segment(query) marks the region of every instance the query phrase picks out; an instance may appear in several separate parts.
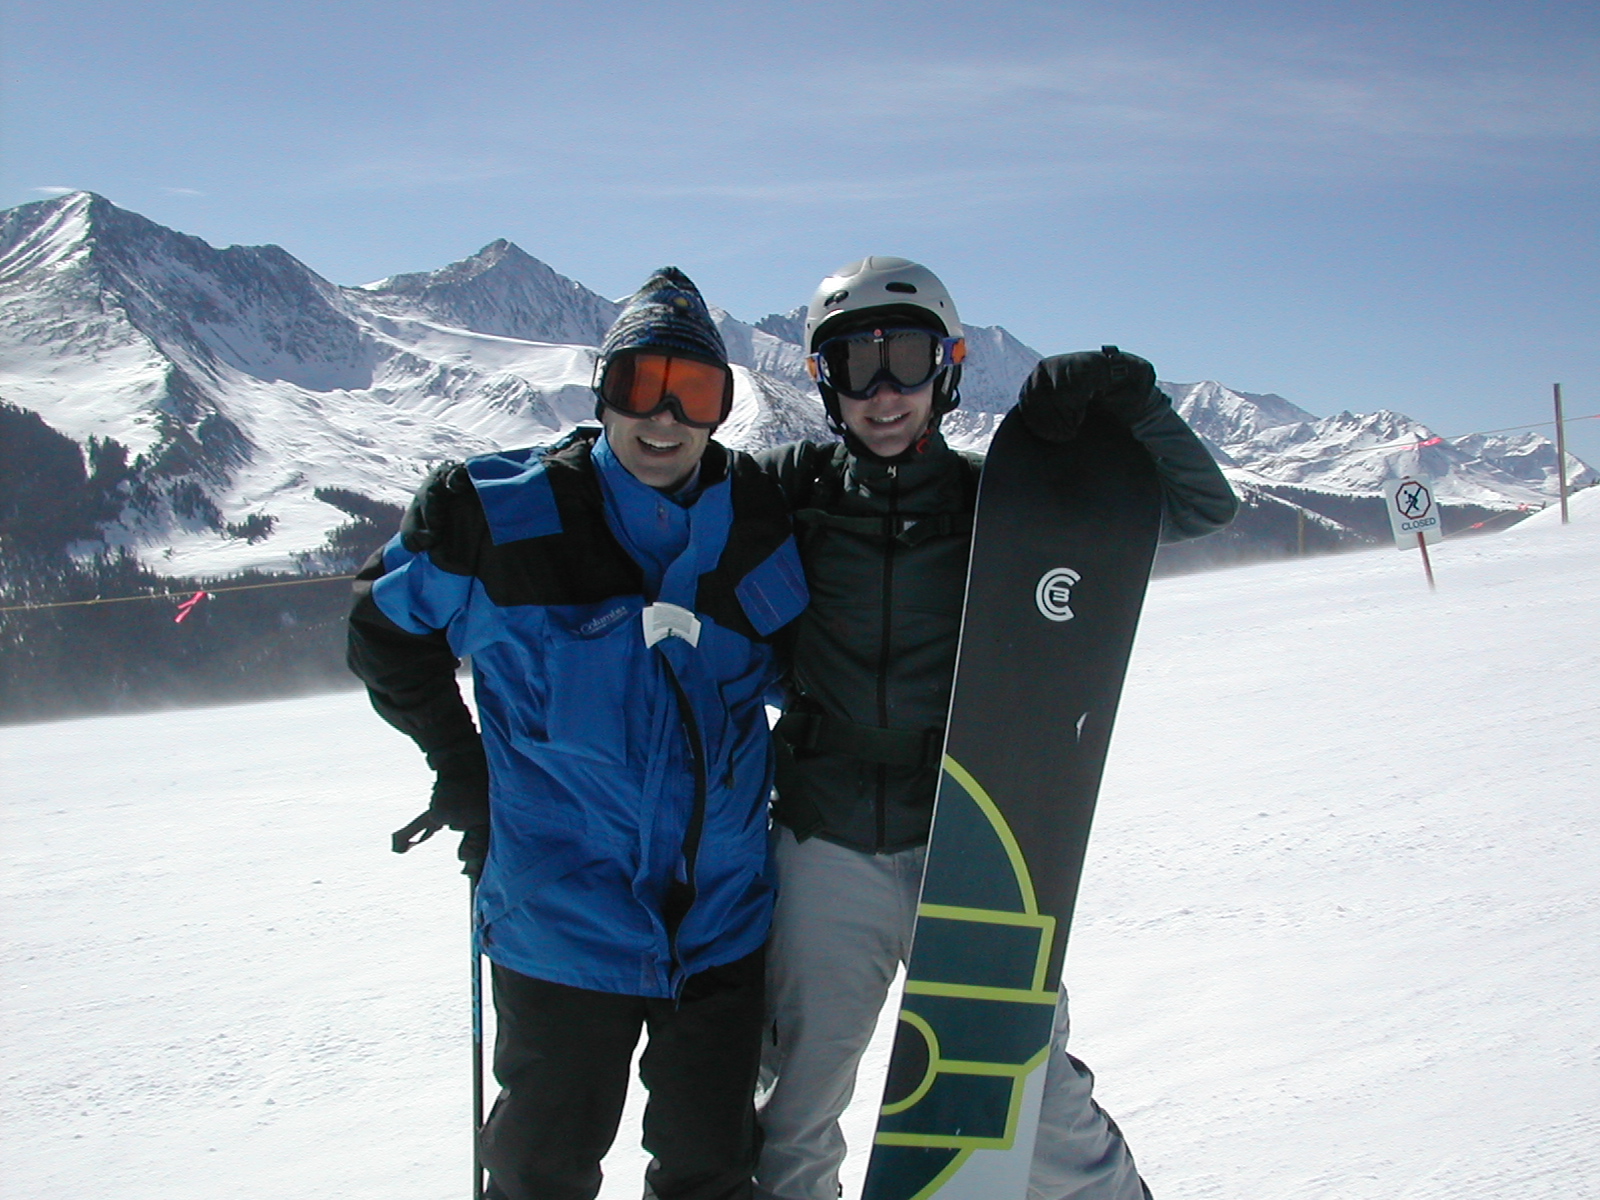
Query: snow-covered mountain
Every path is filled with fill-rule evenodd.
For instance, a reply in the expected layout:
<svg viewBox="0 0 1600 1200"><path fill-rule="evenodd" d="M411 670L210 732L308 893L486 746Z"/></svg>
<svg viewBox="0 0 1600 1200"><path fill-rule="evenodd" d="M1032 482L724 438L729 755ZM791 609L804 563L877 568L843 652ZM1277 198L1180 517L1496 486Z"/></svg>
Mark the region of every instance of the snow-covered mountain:
<svg viewBox="0 0 1600 1200"><path fill-rule="evenodd" d="M398 275L355 288L365 305L394 317L422 320L488 335L538 342L597 346L622 307L565 277L502 238L468 258L436 271Z"/></svg>
<svg viewBox="0 0 1600 1200"><path fill-rule="evenodd" d="M1447 536L1473 529L1502 528L1555 499L1558 491L1555 444L1538 434L1476 435L1445 440L1406 415L1385 410L1318 418L1279 395L1236 392L1212 380L1191 384L1162 383L1180 412L1221 462L1242 502L1240 516L1223 535L1163 548L1157 565L1168 572L1267 557L1326 552L1355 545L1387 542L1392 534L1381 494L1385 480L1413 473L1435 480ZM1569 483L1578 488L1596 482L1596 472L1569 454L1567 464Z"/></svg>
<svg viewBox="0 0 1600 1200"><path fill-rule="evenodd" d="M349 513L317 494L347 493L390 504L402 504L430 464L490 448L547 441L593 415L593 351L618 307L502 240L440 271L398 276L353 289L332 284L276 246L211 248L87 192L10 209L0 220L0 399L38 414L53 429L80 443L109 438L128 448L133 461L123 518L105 529L107 543L131 546L163 572L210 575L259 566L287 568L314 558ZM826 433L819 402L792 381L799 355L766 334L724 317L738 363L774 362L776 375L738 367L729 441L771 441Z"/></svg>
<svg viewBox="0 0 1600 1200"><path fill-rule="evenodd" d="M0 398L81 446L121 517L100 521L101 545L129 547L161 573L215 577L247 569L337 566L336 535L353 514L403 502L430 464L491 448L547 442L592 414L593 350L619 307L503 240L437 271L398 275L358 287L335 286L277 246L215 248L82 191L0 213ZM1554 447L1535 434L1406 447L1431 435L1398 413L1317 418L1278 396L1242 394L1210 382L1165 386L1254 503L1304 507L1304 493L1370 496L1393 471L1422 471L1442 480L1441 496L1495 508L1542 504L1554 494ZM804 369L803 309L745 323L719 309L714 313L736 367L736 403L723 440L748 449L827 433L820 404ZM958 446L983 447L1039 355L998 326L970 326L962 408L946 420L947 435ZM1574 459L1568 469L1580 484L1594 475Z"/></svg>
<svg viewBox="0 0 1600 1200"><path fill-rule="evenodd" d="M1558 488L1555 444L1538 434L1476 435L1448 440L1437 439L1431 430L1405 415L1384 410L1369 414L1343 413L1320 419L1281 396L1234 391L1213 380L1190 384L1164 382L1160 384L1241 490L1267 495L1284 486L1327 492L1335 496L1378 495L1387 479L1418 473L1438 480L1440 498L1490 508L1539 507L1554 498ZM1001 327L965 325L969 360L963 374L961 407L945 419L944 430L952 445L983 449L1040 355ZM753 328L793 347L792 379L803 387L803 307L760 319ZM1597 479L1594 471L1569 454L1568 481L1581 487ZM753 364L780 374L791 360L773 357Z"/></svg>
<svg viewBox="0 0 1600 1200"><path fill-rule="evenodd" d="M1292 485L1338 493L1380 493L1385 480L1416 473L1440 481L1436 491L1441 499L1490 506L1548 503L1558 490L1556 450L1551 440L1530 432L1442 439L1411 417L1386 410L1365 414L1346 412L1320 419L1277 395L1235 392L1213 381L1190 384L1163 384L1178 409L1240 483ZM1593 481L1596 473L1569 455L1569 480L1580 487Z"/></svg>

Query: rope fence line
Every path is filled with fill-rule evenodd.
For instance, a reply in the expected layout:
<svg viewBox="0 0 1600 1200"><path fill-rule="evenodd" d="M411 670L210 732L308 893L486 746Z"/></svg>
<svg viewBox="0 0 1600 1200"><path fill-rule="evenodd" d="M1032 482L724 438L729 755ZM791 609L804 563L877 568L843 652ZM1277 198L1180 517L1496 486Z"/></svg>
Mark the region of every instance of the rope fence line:
<svg viewBox="0 0 1600 1200"><path fill-rule="evenodd" d="M1552 427L1557 423L1553 420L1544 422L1508 427L1453 436L1447 440L1453 441L1468 437L1535 428ZM1563 424L1570 424L1576 421L1596 419L1600 419L1600 413L1576 417L1564 417Z"/></svg>
<svg viewBox="0 0 1600 1200"><path fill-rule="evenodd" d="M192 604L195 599L220 593L353 580L354 574L334 576L318 576L298 579L200 589L196 592L181 591L32 604L0 606L0 613L21 612L150 600L185 598ZM1470 437L1554 426L1556 421L1546 421L1450 436L1437 436L1417 441L1383 444L1341 452L1333 457L1341 457L1383 450L1418 448L1463 440ZM1500 517L1491 517L1466 529L1451 533L1450 538L1480 528ZM1600 419L1600 412L1583 416L1564 418L1567 424L1577 421ZM1517 510L1510 510L1505 514L1526 511L1527 506L1519 506Z"/></svg>
<svg viewBox="0 0 1600 1200"><path fill-rule="evenodd" d="M1411 449L1458 442L1473 437L1522 430L1552 427L1556 424L1554 420L1448 436L1438 435L1423 439L1403 442L1385 443L1372 446L1356 448L1321 457L1346 457L1378 451ZM1563 423L1569 425L1577 421L1600 419L1600 412L1579 417L1566 417Z"/></svg>
<svg viewBox="0 0 1600 1200"><path fill-rule="evenodd" d="M1521 518L1528 514L1532 506L1521 505L1516 509L1508 510L1449 533L1441 533L1441 541L1448 541L1470 535L1508 517Z"/></svg>
<svg viewBox="0 0 1600 1200"><path fill-rule="evenodd" d="M182 598L191 598L196 595L210 596L217 593L253 590L340 581L350 581L357 577L353 574L334 576L318 576L298 579L274 581L254 584L234 585L211 588L200 588L197 592L181 591L32 604L17 605L0 607L0 613L62 608L137 601Z"/></svg>

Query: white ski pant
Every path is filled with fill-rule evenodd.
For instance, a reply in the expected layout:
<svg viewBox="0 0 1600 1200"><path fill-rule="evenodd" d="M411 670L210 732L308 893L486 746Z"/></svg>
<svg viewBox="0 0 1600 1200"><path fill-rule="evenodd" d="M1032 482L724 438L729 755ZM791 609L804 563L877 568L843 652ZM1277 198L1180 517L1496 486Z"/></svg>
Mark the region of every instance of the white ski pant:
<svg viewBox="0 0 1600 1200"><path fill-rule="evenodd" d="M924 847L888 855L870 855L815 838L799 843L790 831L779 826L775 833L779 891L768 955L768 1009L773 1021L763 1060L763 1086L770 1089L760 1117L764 1138L756 1179L756 1200L835 1200L840 1194L838 1175L847 1149L837 1120L852 1098L857 1070L896 972L909 953L925 854ZM1028 1200L1145 1200L1148 1195L1117 1126L1092 1099L1093 1075L1066 1051L1068 1014L1064 990L1057 1008Z"/></svg>

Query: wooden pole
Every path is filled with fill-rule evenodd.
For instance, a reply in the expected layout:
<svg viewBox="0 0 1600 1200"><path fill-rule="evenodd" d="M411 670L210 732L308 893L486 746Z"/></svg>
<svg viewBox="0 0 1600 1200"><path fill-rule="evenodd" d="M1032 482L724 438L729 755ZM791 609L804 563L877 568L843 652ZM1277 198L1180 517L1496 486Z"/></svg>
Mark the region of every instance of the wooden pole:
<svg viewBox="0 0 1600 1200"><path fill-rule="evenodd" d="M1418 531L1416 536L1424 567L1427 580L1431 591L1436 591L1436 585L1426 545L1426 540L1422 531Z"/></svg>
<svg viewBox="0 0 1600 1200"><path fill-rule="evenodd" d="M1553 384L1558 468L1558 476L1560 492L1561 519L1563 524L1569 524L1568 501L1568 488L1565 461L1566 457L1561 383Z"/></svg>

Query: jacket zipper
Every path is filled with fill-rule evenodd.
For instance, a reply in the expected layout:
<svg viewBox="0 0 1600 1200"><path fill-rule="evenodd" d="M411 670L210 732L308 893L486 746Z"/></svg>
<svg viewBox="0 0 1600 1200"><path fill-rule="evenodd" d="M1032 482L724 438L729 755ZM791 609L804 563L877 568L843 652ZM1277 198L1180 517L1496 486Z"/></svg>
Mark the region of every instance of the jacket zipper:
<svg viewBox="0 0 1600 1200"><path fill-rule="evenodd" d="M693 802L681 849L685 867L686 885L679 913L667 911L662 914L668 928L669 959L675 975L684 967L678 951L678 932L697 899L696 868L707 803L708 781L703 745L695 716L686 693L666 655L661 653L661 661L676 697L690 755L694 786ZM668 885L667 909L677 907L673 900L674 882ZM673 984L674 1000L678 997L685 976Z"/></svg>
<svg viewBox="0 0 1600 1200"><path fill-rule="evenodd" d="M889 489L889 513L886 523L882 618L882 636L877 674L878 714L880 727L887 728L889 724L888 701L888 677L891 655L892 613L894 574L894 559L898 528L898 491L897 466L888 467ZM880 764L876 769L875 812L875 851L882 852L886 843L887 768Z"/></svg>

